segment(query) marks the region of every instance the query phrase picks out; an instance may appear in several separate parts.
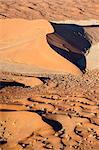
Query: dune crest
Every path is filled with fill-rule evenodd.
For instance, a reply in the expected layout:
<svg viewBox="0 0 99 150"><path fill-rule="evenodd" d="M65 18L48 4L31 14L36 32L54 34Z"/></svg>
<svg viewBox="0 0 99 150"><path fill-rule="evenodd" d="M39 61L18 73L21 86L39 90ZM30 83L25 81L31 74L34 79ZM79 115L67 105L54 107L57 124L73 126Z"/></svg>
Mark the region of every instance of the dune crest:
<svg viewBox="0 0 99 150"><path fill-rule="evenodd" d="M81 74L81 71L73 64L66 59L65 59L57 53L51 48L47 42L46 37L47 34L49 33L53 33L54 31L53 27L51 25L48 21L41 19L42 20L37 20L29 21L21 19L9 19L5 20L0 20L0 28L2 29L0 32L0 61L9 63L13 64L14 63L21 65L22 64L35 66L48 71L48 72L52 71L53 72L68 73L77 74L75 75ZM8 67L9 69L9 64Z"/></svg>

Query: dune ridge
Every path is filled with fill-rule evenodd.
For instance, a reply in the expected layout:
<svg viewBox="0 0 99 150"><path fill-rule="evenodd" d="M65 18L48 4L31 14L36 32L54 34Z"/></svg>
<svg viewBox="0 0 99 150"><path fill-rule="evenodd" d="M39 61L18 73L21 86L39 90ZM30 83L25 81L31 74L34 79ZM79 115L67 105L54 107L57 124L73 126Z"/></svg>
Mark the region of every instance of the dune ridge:
<svg viewBox="0 0 99 150"><path fill-rule="evenodd" d="M1 49L4 49L4 47L7 49L5 50L1 50L0 53L0 61L4 61L9 63L9 62L13 64L14 63L29 65L35 65L42 68L53 71L65 72L77 74L81 74L81 71L73 64L67 60L62 57L53 50L48 44L46 38L46 34L54 32L54 30L53 28L48 21L44 20L27 21L18 19L10 19L12 20L6 19L8 20L0 20L0 25L4 32L1 31L0 34L1 35L0 39L2 39L1 41ZM24 39L24 38L28 39L28 42L23 43ZM5 46L2 46L3 44L2 45L3 42L6 43ZM16 44L18 43L16 41L20 42L20 44ZM33 41L30 39L33 38ZM10 43L14 42L13 43L13 44ZM17 29L16 27L17 24ZM22 39L22 43L21 41Z"/></svg>

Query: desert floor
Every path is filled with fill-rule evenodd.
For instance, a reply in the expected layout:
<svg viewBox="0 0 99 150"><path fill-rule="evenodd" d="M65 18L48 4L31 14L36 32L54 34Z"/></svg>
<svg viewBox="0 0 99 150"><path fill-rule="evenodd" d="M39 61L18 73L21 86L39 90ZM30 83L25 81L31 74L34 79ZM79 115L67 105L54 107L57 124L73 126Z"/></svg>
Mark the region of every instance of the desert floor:
<svg viewBox="0 0 99 150"><path fill-rule="evenodd" d="M98 150L99 144L98 139L99 141L99 108L98 110L99 104L99 71L96 70L88 72L84 75L80 77L69 75L71 74L65 75L42 74L36 75L36 74L31 76L27 75L7 73L0 73L0 111L1 109L0 116L0 140L1 146L0 144L1 149L5 150L9 150L11 149L15 150L26 149L32 150L33 149L37 150L44 149L56 149L54 150L62 149L71 150L76 149L83 150L87 150L88 148L92 150Z"/></svg>

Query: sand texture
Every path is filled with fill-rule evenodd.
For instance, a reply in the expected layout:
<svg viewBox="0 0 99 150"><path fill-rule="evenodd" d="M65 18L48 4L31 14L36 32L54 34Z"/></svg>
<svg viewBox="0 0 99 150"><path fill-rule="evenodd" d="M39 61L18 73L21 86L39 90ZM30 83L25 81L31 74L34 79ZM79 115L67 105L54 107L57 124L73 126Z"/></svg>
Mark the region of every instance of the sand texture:
<svg viewBox="0 0 99 150"><path fill-rule="evenodd" d="M0 150L99 150L99 0L25 0L0 0Z"/></svg>
<svg viewBox="0 0 99 150"><path fill-rule="evenodd" d="M95 69L99 67L99 61L98 57L99 53L98 49L99 41L99 36L98 38L99 30L98 25L80 25L75 23L75 24L62 23L48 22L49 21L43 19L35 20L30 21L22 19L1 19L0 22L0 29L1 27L0 34L0 69L1 71L5 71L23 73L58 73L71 73L77 75L81 75L84 70L89 69Z"/></svg>
<svg viewBox="0 0 99 150"><path fill-rule="evenodd" d="M99 19L99 0L62 0L56 1L58 0L0 0L0 18L16 18L35 19L39 19L56 20L65 20L70 19L75 20L80 19L78 20L86 19L84 20L95 19Z"/></svg>
<svg viewBox="0 0 99 150"><path fill-rule="evenodd" d="M1 39L0 46L0 61L5 63L6 62L11 64L15 63L20 65L19 66L22 64L34 66L41 68L45 69L43 70L62 72L67 72L77 74L81 74L80 70L74 65L70 62L62 57L57 53L48 45L46 37L47 34L50 33L54 32L54 30L53 28L48 21L44 20L39 20L29 21L17 19L10 20L6 19L8 20L0 20L0 28L2 29L0 33L0 41ZM16 27L17 24L17 29Z"/></svg>
<svg viewBox="0 0 99 150"><path fill-rule="evenodd" d="M8 73L0 73L0 88L1 86L0 93L0 146L2 150L21 150L19 149L37 150L41 149L42 150L48 149L57 150L63 149L64 150L77 150L75 149L81 150L85 150L89 149L94 150L98 150L99 144L99 104L98 100L99 96L99 71L95 70L87 73L81 77L74 76L70 75L42 75L30 76ZM37 85L33 88L24 85L18 82L18 78L22 80L22 78L32 79L36 78L42 81L42 85ZM13 79L15 81L10 81Z"/></svg>

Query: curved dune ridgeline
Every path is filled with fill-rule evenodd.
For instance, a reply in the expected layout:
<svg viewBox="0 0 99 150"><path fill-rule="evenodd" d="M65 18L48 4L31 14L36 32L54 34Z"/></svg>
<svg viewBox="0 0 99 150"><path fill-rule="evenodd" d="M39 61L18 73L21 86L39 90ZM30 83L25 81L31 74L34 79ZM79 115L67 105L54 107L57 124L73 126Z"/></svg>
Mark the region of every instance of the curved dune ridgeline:
<svg viewBox="0 0 99 150"><path fill-rule="evenodd" d="M46 72L57 72L64 73L81 74L81 72L78 67L77 67L69 61L60 55L51 48L47 42L46 35L49 33L53 33L54 31L53 27L51 25L48 21L44 20L38 20L30 21L18 19L9 19L5 20L0 20L0 28L3 30L0 30L0 60L2 63L5 62L7 63L9 69L9 63L11 64L15 63L16 64L23 65L23 64L27 66L30 65L32 67L36 66L37 68L41 68L42 71L42 69ZM1 66L1 71L4 67ZM34 70L33 70L34 72L36 71Z"/></svg>

